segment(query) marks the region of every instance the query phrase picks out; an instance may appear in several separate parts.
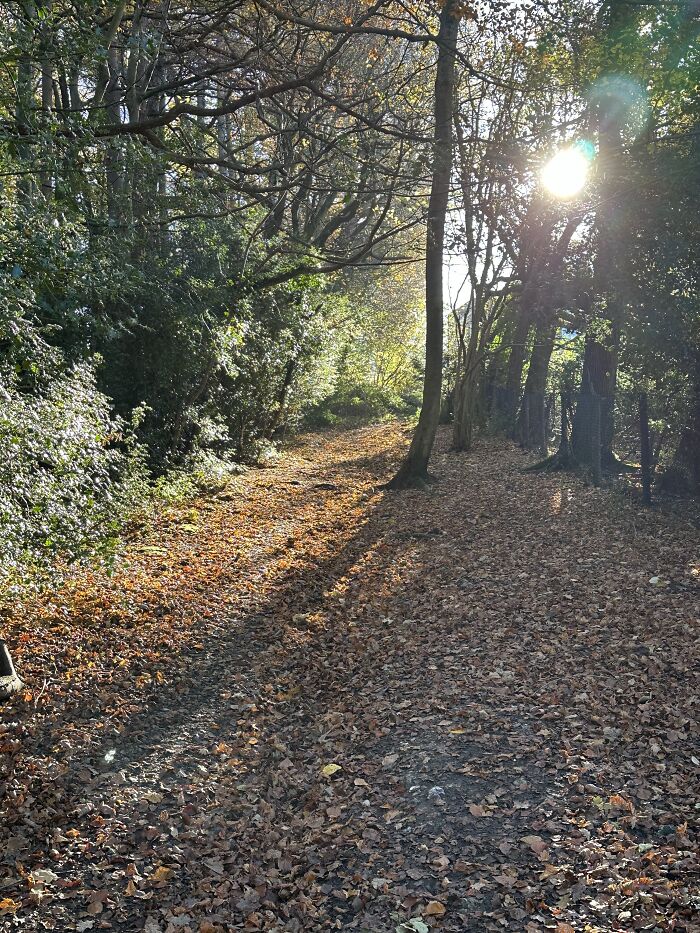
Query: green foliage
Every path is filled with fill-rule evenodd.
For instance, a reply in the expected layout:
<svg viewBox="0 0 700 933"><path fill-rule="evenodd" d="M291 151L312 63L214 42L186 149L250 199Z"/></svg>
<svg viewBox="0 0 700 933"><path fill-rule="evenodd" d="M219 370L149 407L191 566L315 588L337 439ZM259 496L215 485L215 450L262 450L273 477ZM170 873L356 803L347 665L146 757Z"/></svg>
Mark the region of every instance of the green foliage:
<svg viewBox="0 0 700 933"><path fill-rule="evenodd" d="M7 206L0 220L0 387L4 398L0 423L0 487L3 491L0 531L4 584L44 570L56 560L74 560L105 547L127 517L156 497L177 498L191 493L209 477L229 474L237 462L251 462L269 452L276 438L296 426L342 383L328 409L334 418L376 417L404 409L398 389L404 386L399 366L391 386L371 388L371 369L384 350L388 361L396 358L393 346L404 338L386 322L362 343L362 309L340 324L349 304L343 294L313 278L264 290L248 289L243 272L246 258L238 222L227 218L183 223L155 236L147 247L137 226L127 235L104 226L88 234L75 205L38 202ZM359 380L358 397L353 400L348 385Z"/></svg>
<svg viewBox="0 0 700 933"><path fill-rule="evenodd" d="M307 425L314 427L330 426L350 422L374 422L393 417L405 418L414 414L420 405L420 398L416 396L401 396L380 386L359 383L354 385L342 384L337 387L334 392L320 402L307 416Z"/></svg>
<svg viewBox="0 0 700 933"><path fill-rule="evenodd" d="M333 339L321 369L327 373L325 392L317 392L316 402L309 411L305 422L310 425L329 425L347 421L375 421L387 417L409 417L420 405L423 355L422 340L422 284L420 267L400 266L390 270L375 269L370 276L357 270L338 279L328 311Z"/></svg>
<svg viewBox="0 0 700 933"><path fill-rule="evenodd" d="M96 389L93 368L83 363L53 378L44 389L30 393L22 389L18 378L1 388L0 427L0 540L3 556L0 583L5 584L19 580L29 571L43 571L58 557L74 560L105 544L140 496L145 478L139 448L125 438L125 425L113 417L108 399Z"/></svg>

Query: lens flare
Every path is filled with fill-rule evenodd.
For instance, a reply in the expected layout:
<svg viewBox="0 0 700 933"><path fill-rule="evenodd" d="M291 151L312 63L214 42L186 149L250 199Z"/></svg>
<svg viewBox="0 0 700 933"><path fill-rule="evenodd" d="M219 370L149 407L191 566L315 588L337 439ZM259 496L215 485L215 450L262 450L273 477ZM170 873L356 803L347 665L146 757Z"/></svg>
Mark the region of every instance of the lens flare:
<svg viewBox="0 0 700 933"><path fill-rule="evenodd" d="M589 98L592 105L597 109L599 116L605 124L618 129L627 140L637 139L647 126L651 112L648 92L640 82L629 75L604 75L594 83L589 91Z"/></svg>
<svg viewBox="0 0 700 933"><path fill-rule="evenodd" d="M541 180L543 185L548 192L558 198L567 199L575 196L583 189L588 179L590 163L590 159L582 147L572 146L559 151L546 163L541 172Z"/></svg>

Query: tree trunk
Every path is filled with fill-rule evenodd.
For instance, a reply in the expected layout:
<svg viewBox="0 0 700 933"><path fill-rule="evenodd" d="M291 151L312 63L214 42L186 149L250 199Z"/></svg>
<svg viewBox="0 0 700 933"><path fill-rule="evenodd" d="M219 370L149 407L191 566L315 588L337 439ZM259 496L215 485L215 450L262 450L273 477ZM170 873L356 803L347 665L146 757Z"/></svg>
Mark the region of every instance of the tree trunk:
<svg viewBox="0 0 700 933"><path fill-rule="evenodd" d="M561 421L559 446L557 452L529 468L524 472L570 470L576 465L572 453L569 432L569 420L570 400L567 392L562 390L560 398L560 417Z"/></svg>
<svg viewBox="0 0 700 933"><path fill-rule="evenodd" d="M455 57L460 14L458 0L447 0L441 10L434 101L434 115L435 121L431 193L429 198L426 246L426 354L422 406L418 423L407 455L397 473L388 485L391 489L425 484L429 480L428 465L440 416L443 354L443 262L445 221L449 197L452 163L452 116L455 79Z"/></svg>
<svg viewBox="0 0 700 933"><path fill-rule="evenodd" d="M517 438L523 447L534 450L542 450L546 453L547 442L545 423L545 395L549 365L557 332L557 326L542 321L537 327L535 342L530 359L516 432ZM527 415L527 430L525 423Z"/></svg>
<svg viewBox="0 0 700 933"><path fill-rule="evenodd" d="M461 378L455 388L455 398L453 430L453 445L455 450L462 452L469 451L472 447L474 427L477 410L477 387L478 383L476 369L472 366L471 370Z"/></svg>
<svg viewBox="0 0 700 933"><path fill-rule="evenodd" d="M575 459L582 465L592 467L592 433L595 414L594 406L600 406L600 420L601 464L603 469L609 469L615 464L616 460L612 451L612 444L614 429L614 408L617 355L615 349L606 347L601 340L590 337L586 341L580 393L574 419L572 435L572 448Z"/></svg>
<svg viewBox="0 0 700 933"><path fill-rule="evenodd" d="M590 466L590 436L585 436L590 429L592 412L590 390L600 395L601 441L601 464L603 470L614 468L618 463L612 448L614 433L614 413L619 345L627 295L626 259L623 246L626 237L624 211L621 195L620 161L623 148L622 117L615 87L608 91L603 84L597 103L598 135L599 148L598 161L601 174L599 205L596 213L597 247L594 268L594 291L604 309L599 319L599 327L588 328L579 400L575 418L573 442L575 458ZM614 30L624 23L628 14L626 6L615 0L610 6L610 29Z"/></svg>
<svg viewBox="0 0 700 933"><path fill-rule="evenodd" d="M301 350L289 359L285 367L284 376L277 397L275 406L271 414L270 420L266 432L266 436L272 438L283 426L287 413L287 408L289 397L297 370L299 365L301 354Z"/></svg>
<svg viewBox="0 0 700 933"><path fill-rule="evenodd" d="M15 670L11 656L4 641L0 640L0 700L4 700L21 689L23 685Z"/></svg>
<svg viewBox="0 0 700 933"><path fill-rule="evenodd" d="M108 141L105 150L105 163L107 206L110 226L117 227L122 225L124 218L124 182L123 173L122 140L116 135ZM106 112L112 124L117 125L121 122L121 94L119 85L120 73L120 62L118 50L111 48L108 52L107 62L108 76L105 98Z"/></svg>
<svg viewBox="0 0 700 933"><path fill-rule="evenodd" d="M648 409L648 397L646 392L641 392L639 398L640 455L643 505L652 506L652 497L651 489L652 483L652 467Z"/></svg>
<svg viewBox="0 0 700 933"><path fill-rule="evenodd" d="M601 451L602 445L602 400L592 392L591 444L590 458L592 477L595 486L600 486L602 478Z"/></svg>
<svg viewBox="0 0 700 933"><path fill-rule="evenodd" d="M31 202L34 190L34 185L30 168L32 160L31 147L22 139L25 133L28 137L31 132L31 113L34 107L33 95L34 91L34 66L28 55L21 55L17 67L17 91L16 120L22 141L17 144L17 153L21 166L22 172L19 176L18 183L18 199L23 205Z"/></svg>
<svg viewBox="0 0 700 933"><path fill-rule="evenodd" d="M42 148L42 166L39 174L41 191L47 202L53 198L53 179L51 167L52 153L52 146L49 131L53 98L53 80L50 56L50 35L47 28L42 27L41 56L42 54L40 91L41 97L41 126L47 134L46 141ZM50 2L44 9L50 10Z"/></svg>
<svg viewBox="0 0 700 933"><path fill-rule="evenodd" d="M496 397L497 411L503 420L503 427L509 436L514 436L515 423L522 384L522 375L525 362L528 337L532 320L530 309L521 301L517 310L517 314L512 332L510 352L508 356L505 383L500 389Z"/></svg>
<svg viewBox="0 0 700 933"><path fill-rule="evenodd" d="M671 466L663 476L660 485L666 492L700 495L700 357L696 363L696 372L692 404L688 420L682 432Z"/></svg>

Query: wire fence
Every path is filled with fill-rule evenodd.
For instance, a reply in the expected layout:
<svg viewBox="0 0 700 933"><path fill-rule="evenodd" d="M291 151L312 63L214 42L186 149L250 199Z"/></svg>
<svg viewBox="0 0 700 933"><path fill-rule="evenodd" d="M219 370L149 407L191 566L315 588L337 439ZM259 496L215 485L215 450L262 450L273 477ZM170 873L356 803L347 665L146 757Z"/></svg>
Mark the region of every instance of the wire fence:
<svg viewBox="0 0 700 933"><path fill-rule="evenodd" d="M557 393L550 393L543 402L535 398L524 397L518 420L516 439L529 448L540 446L536 442L538 437L543 438L541 446L544 451L555 445L559 459L588 468L595 485L600 485L605 471L639 473L643 504L651 506L654 474L660 450L660 438L650 429L649 400L646 391L627 391L614 399L599 395L590 388L586 391L572 392L564 389ZM532 424L532 418L542 419L542 428ZM623 453L622 460L613 452L613 441L616 448Z"/></svg>

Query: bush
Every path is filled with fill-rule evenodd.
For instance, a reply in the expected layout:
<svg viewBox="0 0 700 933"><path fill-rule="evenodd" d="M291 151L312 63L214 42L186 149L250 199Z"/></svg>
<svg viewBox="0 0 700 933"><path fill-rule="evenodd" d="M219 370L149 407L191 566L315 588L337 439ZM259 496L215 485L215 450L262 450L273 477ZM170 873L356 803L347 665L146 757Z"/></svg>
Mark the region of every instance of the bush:
<svg viewBox="0 0 700 933"><path fill-rule="evenodd" d="M408 417L415 413L420 403L418 399L410 396L401 397L381 387L368 384L339 385L333 393L314 407L307 417L306 422L309 427L323 427L345 422L356 422L361 423L381 420L390 417Z"/></svg>
<svg viewBox="0 0 700 933"><path fill-rule="evenodd" d="M57 557L71 561L104 546L120 527L123 518L147 488L140 450L130 438L128 430L112 416L109 400L95 388L94 367L84 363L54 378L45 389L29 394L14 383L2 389L3 403L0 412L0 489L4 490L0 505L0 548L2 552L0 583L6 586L52 566Z"/></svg>

